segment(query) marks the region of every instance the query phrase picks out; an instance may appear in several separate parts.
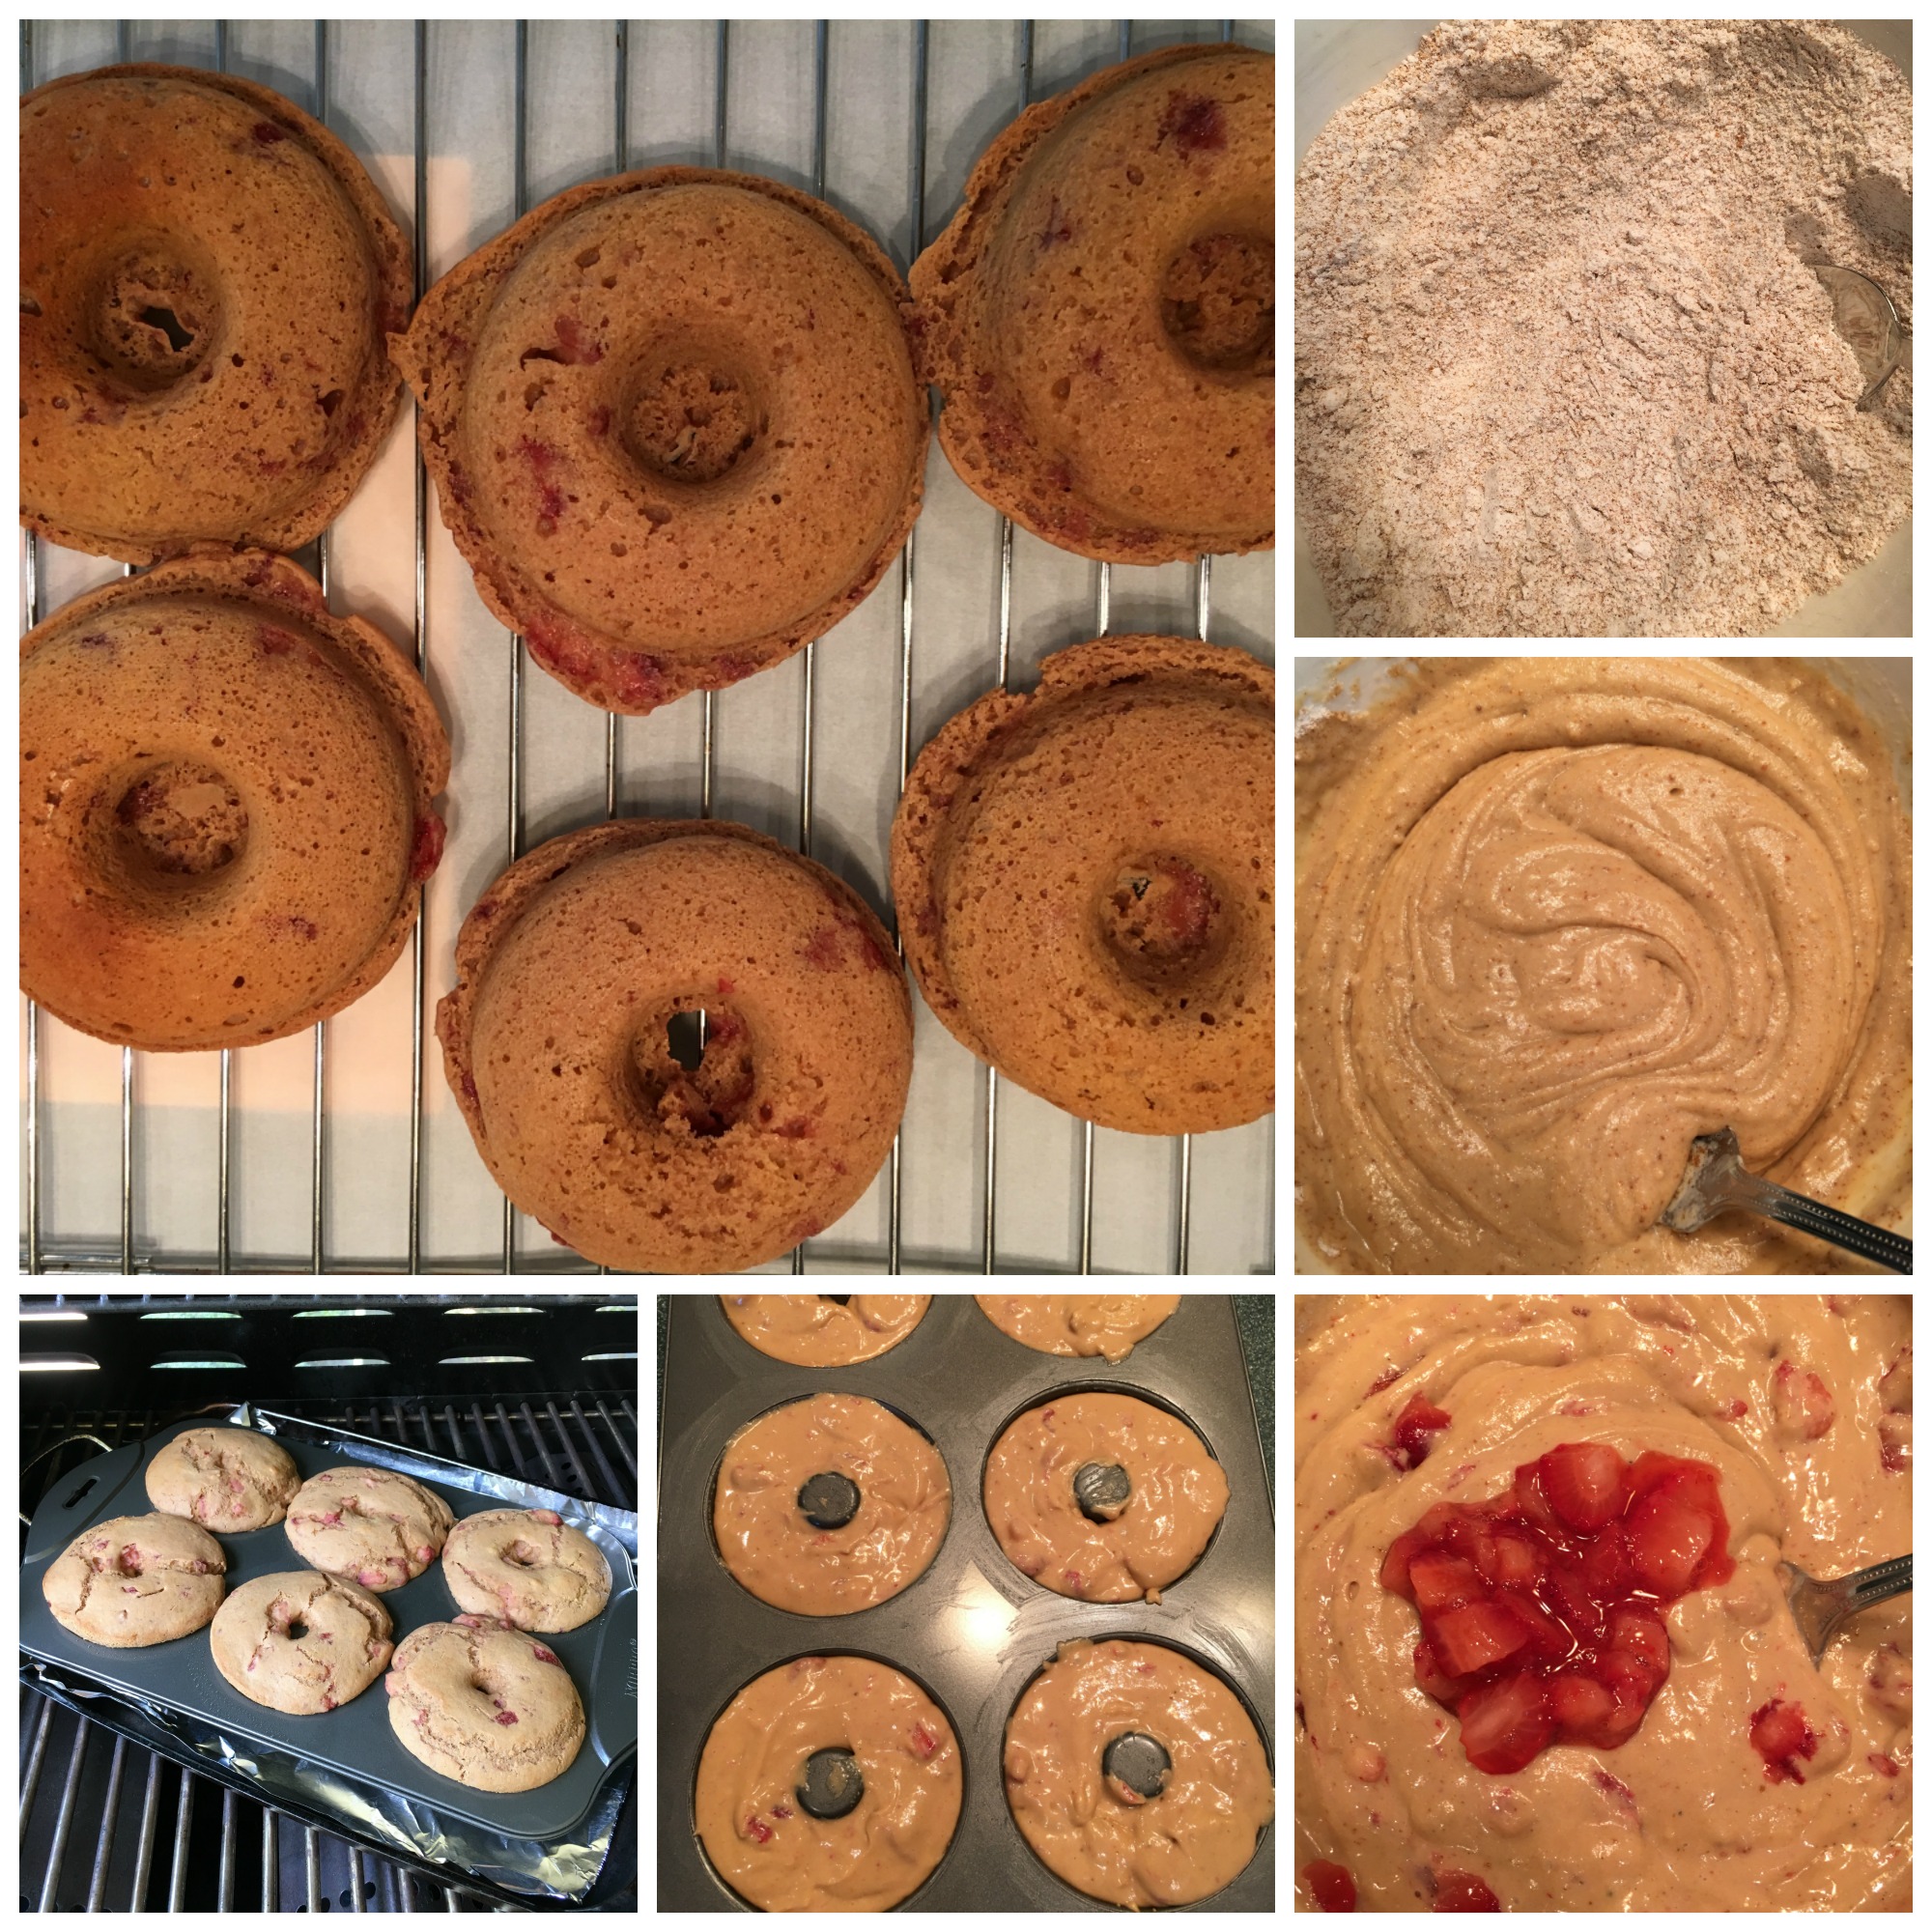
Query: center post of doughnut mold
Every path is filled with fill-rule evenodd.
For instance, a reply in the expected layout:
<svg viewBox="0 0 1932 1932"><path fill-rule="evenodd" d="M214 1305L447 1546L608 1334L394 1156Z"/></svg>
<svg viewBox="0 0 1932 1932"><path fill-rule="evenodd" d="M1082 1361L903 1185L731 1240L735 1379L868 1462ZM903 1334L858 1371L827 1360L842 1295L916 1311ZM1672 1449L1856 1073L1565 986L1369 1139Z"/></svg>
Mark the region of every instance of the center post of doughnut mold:
<svg viewBox="0 0 1932 1932"><path fill-rule="evenodd" d="M1160 310L1164 333L1182 357L1201 370L1223 375L1264 373L1263 364L1271 367L1274 327L1274 243L1266 235L1236 232L1211 232L1195 237L1175 254L1161 276Z"/></svg>
<svg viewBox="0 0 1932 1932"><path fill-rule="evenodd" d="M246 847L248 814L233 785L215 769L194 760L143 761L122 775L104 788L103 796L115 798L111 812L107 815L103 871L115 887L145 898L160 894L178 896L184 889L193 890L233 865Z"/></svg>
<svg viewBox="0 0 1932 1932"><path fill-rule="evenodd" d="M617 1084L648 1129L674 1129L679 1123L696 1138L714 1138L726 1132L742 1116L753 1094L756 1076L750 1031L742 1016L729 1007L690 994L660 1006L632 1032L624 1053Z"/></svg>
<svg viewBox="0 0 1932 1932"><path fill-rule="evenodd" d="M221 308L212 264L198 261L175 240L153 236L121 246L106 257L94 276L80 278L84 291L79 334L108 373L134 395L152 395L174 386L199 368L220 329ZM23 308L34 298L23 290Z"/></svg>

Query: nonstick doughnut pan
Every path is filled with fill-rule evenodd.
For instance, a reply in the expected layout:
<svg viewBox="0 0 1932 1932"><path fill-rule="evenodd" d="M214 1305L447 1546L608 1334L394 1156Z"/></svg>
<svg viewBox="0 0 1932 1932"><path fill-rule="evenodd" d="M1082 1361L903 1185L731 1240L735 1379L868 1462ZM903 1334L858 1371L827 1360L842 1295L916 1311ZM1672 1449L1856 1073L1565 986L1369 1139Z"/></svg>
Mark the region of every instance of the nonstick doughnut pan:
<svg viewBox="0 0 1932 1932"><path fill-rule="evenodd" d="M1006 1721L1026 1684L1066 1638L1118 1636L1169 1643L1219 1674L1245 1701L1274 1763L1274 1521L1243 1357L1228 1297L1186 1293L1175 1315L1121 1362L1042 1354L1001 1334L967 1294L938 1294L911 1337L876 1360L841 1369L798 1368L760 1354L730 1328L716 1295L671 1295L661 1419L659 1527L659 1910L750 1910L713 1872L695 1834L694 1793L697 1761L711 1724L746 1682L795 1657L856 1652L881 1660L920 1682L949 1715L964 1752L961 1820L947 1858L900 1909L915 1911L1112 1911L1051 1874L1029 1848L1008 1810L1000 1766ZM867 1396L927 1434L946 1463L952 1492L952 1520L937 1557L919 1579L888 1603L841 1617L810 1617L773 1608L738 1586L720 1561L710 1528L713 1484L726 1440L749 1420L787 1401L825 1392ZM1229 1508L1201 1560L1154 1604L1084 1604L1053 1594L1018 1573L1001 1550L983 1515L980 1478L988 1450L1017 1412L1059 1393L1102 1388L1131 1394L1179 1413L1203 1437L1229 1476ZM1271 1825L1246 1869L1224 1889L1181 1911L1271 1911L1274 1901Z"/></svg>
<svg viewBox="0 0 1932 1932"><path fill-rule="evenodd" d="M19 1584L21 1650L161 1711L178 1711L214 1727L236 1745L251 1741L417 1801L437 1812L523 1839L561 1838L588 1813L609 1772L636 1750L637 1582L632 1553L591 1507L571 1499L505 1479L396 1445L326 1431L298 1419L260 1416L307 1478L327 1468L360 1463L402 1470L440 1493L458 1520L497 1507L550 1507L597 1543L611 1566L612 1599L598 1618L573 1632L542 1636L576 1683L586 1715L586 1738L570 1769L545 1786L512 1795L482 1792L442 1776L405 1750L390 1728L383 1681L331 1713L293 1718L257 1704L230 1687L213 1665L207 1629L158 1645L122 1650L88 1643L61 1627L47 1607L41 1583L46 1570L75 1537L103 1520L152 1513L144 1474L147 1463L172 1437L192 1427L223 1426L217 1417L194 1417L89 1462L65 1475L41 1501L28 1535ZM279 1525L242 1534L215 1533L227 1556L227 1591L259 1577L309 1568ZM398 1646L413 1629L459 1615L438 1561L412 1582L384 1594Z"/></svg>

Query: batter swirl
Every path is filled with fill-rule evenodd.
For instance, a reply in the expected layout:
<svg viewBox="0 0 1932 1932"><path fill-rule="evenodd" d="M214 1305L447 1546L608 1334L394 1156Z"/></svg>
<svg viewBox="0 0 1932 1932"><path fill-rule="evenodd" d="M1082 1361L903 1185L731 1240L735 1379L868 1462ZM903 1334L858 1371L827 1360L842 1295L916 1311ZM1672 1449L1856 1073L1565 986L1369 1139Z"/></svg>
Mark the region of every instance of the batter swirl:
<svg viewBox="0 0 1932 1932"><path fill-rule="evenodd" d="M1728 1215L1689 1239L1656 1230L1696 1135L1732 1125L1749 1168L1874 1219L1887 1219L1909 1179L1910 839L1884 748L1867 719L1818 675L1789 662L1537 659L1436 666L1381 716L1319 732L1297 755L1297 1206L1307 1237L1338 1267L1392 1270L1809 1271L1850 1264L1803 1237ZM1321 738L1354 737L1342 756Z"/></svg>

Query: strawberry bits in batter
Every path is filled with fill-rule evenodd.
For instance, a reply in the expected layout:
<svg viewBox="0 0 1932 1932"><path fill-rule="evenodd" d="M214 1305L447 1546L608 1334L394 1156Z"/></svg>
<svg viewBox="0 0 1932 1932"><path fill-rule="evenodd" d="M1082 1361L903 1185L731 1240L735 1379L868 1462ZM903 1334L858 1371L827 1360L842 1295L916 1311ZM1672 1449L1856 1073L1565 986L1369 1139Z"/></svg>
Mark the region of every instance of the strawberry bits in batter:
<svg viewBox="0 0 1932 1932"><path fill-rule="evenodd" d="M1022 1573L1063 1595L1094 1602L1160 1601L1160 1591L1195 1565L1222 1517L1229 1495L1225 1473L1191 1428L1166 1411L1122 1394L1095 1392L1057 1397L1020 1415L1003 1434L987 1461L983 1492L987 1520L1007 1555Z"/></svg>

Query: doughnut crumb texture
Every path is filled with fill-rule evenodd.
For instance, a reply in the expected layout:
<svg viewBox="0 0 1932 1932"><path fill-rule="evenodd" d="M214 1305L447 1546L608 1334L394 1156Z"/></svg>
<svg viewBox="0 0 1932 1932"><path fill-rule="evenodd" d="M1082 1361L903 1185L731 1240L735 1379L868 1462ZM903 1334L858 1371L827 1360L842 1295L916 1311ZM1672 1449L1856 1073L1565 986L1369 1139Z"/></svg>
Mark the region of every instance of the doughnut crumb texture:
<svg viewBox="0 0 1932 1932"><path fill-rule="evenodd" d="M265 1528L282 1521L302 1482L298 1469L288 1451L272 1438L252 1430L211 1428L185 1430L162 1448L147 1465L144 1478L149 1497L156 1509L230 1534Z"/></svg>
<svg viewBox="0 0 1932 1932"><path fill-rule="evenodd" d="M385 355L385 334L407 325L412 277L406 241L367 172L346 145L276 92L230 75L157 64L132 64L68 75L39 88L21 102L21 523L47 541L141 565L183 553L200 540L297 551L332 523L362 478L394 418L402 387Z"/></svg>
<svg viewBox="0 0 1932 1932"><path fill-rule="evenodd" d="M1157 636L1122 636L1074 646L1046 658L1034 694L990 693L947 723L918 757L892 831L892 879L908 966L932 1012L975 1056L1075 1117L1134 1133L1179 1134L1243 1124L1273 1107L1273 674L1241 651Z"/></svg>
<svg viewBox="0 0 1932 1932"><path fill-rule="evenodd" d="M416 916L419 887L440 858L444 827L435 801L448 779L449 740L422 680L398 647L365 620L330 614L316 582L287 558L207 546L69 603L22 639L20 691L21 982L24 990L69 1025L117 1044L165 1051L247 1046L307 1029L372 989L401 952Z"/></svg>
<svg viewBox="0 0 1932 1932"><path fill-rule="evenodd" d="M257 1703L290 1716L322 1715L355 1700L382 1675L392 1655L392 1618L377 1596L340 1577L305 1571L270 1575L240 1586L221 1605L210 1630L211 1655L219 1673L235 1690Z"/></svg>
<svg viewBox="0 0 1932 1932"><path fill-rule="evenodd" d="M1274 194L1273 56L1232 44L1190 44L1140 55L1026 110L991 143L973 169L958 214L911 270L920 374L942 392L941 445L966 487L1042 539L1087 557L1140 564L1273 547Z"/></svg>
<svg viewBox="0 0 1932 1932"><path fill-rule="evenodd" d="M446 1075L485 1162L509 1198L578 1253L611 1267L705 1272L753 1266L824 1231L861 1198L889 1152L905 1102L911 1061L910 996L890 938L859 895L816 864L730 820L620 820L562 836L527 855L485 890L457 939L457 983L437 1009ZM705 1015L701 1049L687 1016Z"/></svg>
<svg viewBox="0 0 1932 1932"><path fill-rule="evenodd" d="M534 662L580 696L605 709L639 716L695 689L720 689L783 659L857 608L901 547L920 507L928 425L903 318L910 299L891 261L866 232L813 198L763 177L673 166L585 183L549 200L441 278L389 350L420 402L419 438L443 518L492 613L524 636Z"/></svg>
<svg viewBox="0 0 1932 1932"><path fill-rule="evenodd" d="M401 1472L363 1466L348 1466L323 1471L305 1482L291 1504L285 1529L290 1545L313 1567L349 1579L378 1593L401 1587L425 1572L441 1551L452 1525L452 1513L440 1495Z"/></svg>

